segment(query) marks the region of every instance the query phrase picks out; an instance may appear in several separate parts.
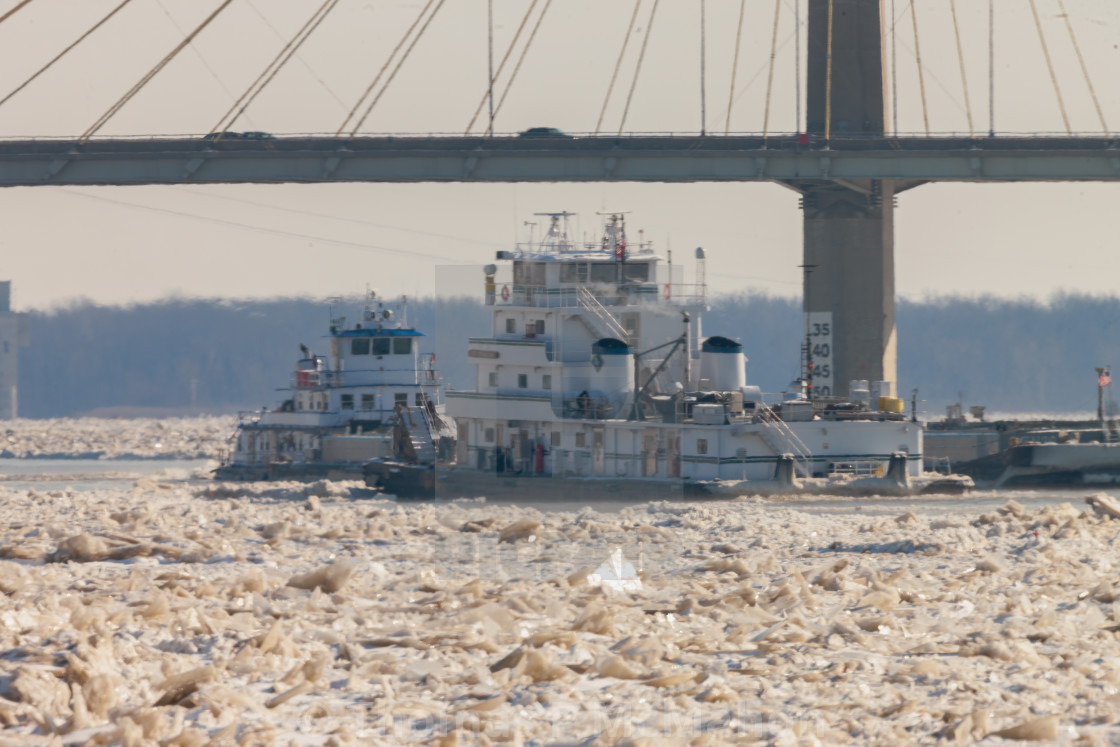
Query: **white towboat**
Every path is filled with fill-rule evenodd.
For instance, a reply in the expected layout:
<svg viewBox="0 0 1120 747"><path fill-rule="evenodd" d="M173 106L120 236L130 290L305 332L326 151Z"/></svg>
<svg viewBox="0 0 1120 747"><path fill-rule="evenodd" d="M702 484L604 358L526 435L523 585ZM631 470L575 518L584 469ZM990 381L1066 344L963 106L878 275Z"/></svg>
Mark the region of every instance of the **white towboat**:
<svg viewBox="0 0 1120 747"><path fill-rule="evenodd" d="M499 252L496 259L513 272L501 278L496 264L485 267L486 304L493 306L490 335L470 339L468 354L478 369L475 389L447 392L448 412L458 425L454 458L447 463L411 463L406 459L373 461L366 466L367 482L399 496L456 497L466 495L587 498L618 496L661 498L703 494L731 496L789 492L852 494L960 491L972 485L968 478L923 473L923 429L905 418L901 400L887 396L885 383L876 402L810 398L810 383L802 380L792 394L765 396L758 386L748 385L742 344L726 336L704 336L700 321L706 306L703 250L696 249L697 283L683 284L683 267L655 254L650 242L627 243L624 213L605 214L602 239L585 244L569 237L570 213L543 214L550 224L542 239Z"/></svg>
<svg viewBox="0 0 1120 747"><path fill-rule="evenodd" d="M233 438L233 447L214 474L217 480L272 480L361 479L363 462L393 453L392 424L394 412L425 410L430 416L421 421L432 424L433 432L426 434L427 442L437 449L442 437L451 435L451 426L443 420L442 383L433 354L420 354L419 343L424 334L407 325L407 298L389 301L370 293L359 320L348 327L347 318L331 313L328 355L318 355L303 345L284 401L277 407L243 415Z"/></svg>

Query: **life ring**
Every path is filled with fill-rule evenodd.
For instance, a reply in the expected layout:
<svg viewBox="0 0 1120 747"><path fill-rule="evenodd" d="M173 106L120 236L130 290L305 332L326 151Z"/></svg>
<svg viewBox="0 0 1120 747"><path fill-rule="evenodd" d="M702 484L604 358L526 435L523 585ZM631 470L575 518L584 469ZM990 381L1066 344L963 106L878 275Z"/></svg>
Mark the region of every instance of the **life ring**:
<svg viewBox="0 0 1120 747"><path fill-rule="evenodd" d="M503 301L508 301L510 297L510 291L508 285L503 285L501 292L501 297Z"/></svg>
<svg viewBox="0 0 1120 747"><path fill-rule="evenodd" d="M670 284L664 284L664 290L663 294L665 300L670 300L671 296L671 288Z"/></svg>

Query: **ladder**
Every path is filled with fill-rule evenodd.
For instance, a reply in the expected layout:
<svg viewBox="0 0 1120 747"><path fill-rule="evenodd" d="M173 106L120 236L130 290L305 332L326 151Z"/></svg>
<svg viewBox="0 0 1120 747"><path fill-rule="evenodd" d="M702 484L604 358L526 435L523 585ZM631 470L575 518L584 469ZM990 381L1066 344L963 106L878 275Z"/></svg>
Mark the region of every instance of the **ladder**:
<svg viewBox="0 0 1120 747"><path fill-rule="evenodd" d="M784 453L789 453L795 458L795 468L800 468L803 477L812 477L811 465L812 459L808 448L785 422L776 416L771 408L764 406L758 409L758 421L763 427L759 434L767 444L780 456Z"/></svg>
<svg viewBox="0 0 1120 747"><path fill-rule="evenodd" d="M436 458L436 448L425 406L403 406L399 408L394 428L394 436L395 450L398 456L418 464L432 464Z"/></svg>
<svg viewBox="0 0 1120 747"><path fill-rule="evenodd" d="M601 338L615 338L630 344L629 336L625 329L618 320L586 287L580 286L577 291L577 299L580 306L590 316L580 316L596 334Z"/></svg>

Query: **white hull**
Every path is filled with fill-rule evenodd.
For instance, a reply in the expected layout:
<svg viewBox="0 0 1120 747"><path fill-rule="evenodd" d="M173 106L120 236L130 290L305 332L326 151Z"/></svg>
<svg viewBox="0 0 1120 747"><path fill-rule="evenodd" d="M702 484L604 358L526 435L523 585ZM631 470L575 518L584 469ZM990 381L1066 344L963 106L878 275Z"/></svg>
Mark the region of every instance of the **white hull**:
<svg viewBox="0 0 1120 747"><path fill-rule="evenodd" d="M802 477L823 477L831 475L882 476L895 453L906 453L908 475L914 479L922 475L922 431L919 425L903 421L813 421L778 424L748 419L723 425L615 420L577 420L532 416L552 415L547 402L503 403L504 417L478 417L478 397L451 391L446 397L459 425L458 465L487 472L497 470L499 433L510 450L511 471L570 477L645 478L656 477L696 481L773 479L779 459L786 454L793 456L795 474ZM545 453L537 457L538 442Z"/></svg>

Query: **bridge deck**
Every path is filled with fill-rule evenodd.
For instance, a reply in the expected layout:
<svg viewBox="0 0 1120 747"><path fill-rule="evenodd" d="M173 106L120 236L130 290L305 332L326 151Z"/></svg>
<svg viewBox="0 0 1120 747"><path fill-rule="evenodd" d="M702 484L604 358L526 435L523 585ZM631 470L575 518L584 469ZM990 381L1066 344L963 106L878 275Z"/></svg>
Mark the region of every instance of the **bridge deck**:
<svg viewBox="0 0 1120 747"><path fill-rule="evenodd" d="M759 136L595 136L530 138L514 137L370 137L292 136L261 140L181 138L70 140L0 140L0 186L194 183L376 181L389 182L572 181L774 181L884 179L911 181L1110 181L1120 179L1120 140L1100 137L853 137L803 141L795 135L776 135L765 139Z"/></svg>

